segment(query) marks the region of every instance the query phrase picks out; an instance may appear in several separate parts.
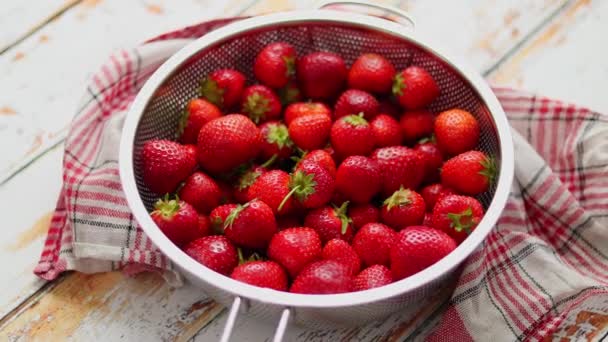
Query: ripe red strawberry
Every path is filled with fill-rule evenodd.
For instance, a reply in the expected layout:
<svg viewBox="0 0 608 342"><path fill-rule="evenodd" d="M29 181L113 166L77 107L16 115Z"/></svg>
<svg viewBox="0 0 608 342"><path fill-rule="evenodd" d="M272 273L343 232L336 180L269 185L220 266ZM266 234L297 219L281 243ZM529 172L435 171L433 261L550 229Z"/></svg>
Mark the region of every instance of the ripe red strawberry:
<svg viewBox="0 0 608 342"><path fill-rule="evenodd" d="M401 188L393 193L390 197L385 200L381 209L381 216L382 222L392 227L397 230L401 230L409 226L421 225L424 219L426 208L425 202L421 195L414 191Z"/></svg>
<svg viewBox="0 0 608 342"><path fill-rule="evenodd" d="M266 45L258 54L255 59L253 68L255 76L262 83L272 88L280 88L285 86L289 81L295 77L296 52L292 45L285 42L277 42Z"/></svg>
<svg viewBox="0 0 608 342"><path fill-rule="evenodd" d="M342 93L336 102L334 109L334 115L335 119L350 115L358 115L362 113L363 117L367 120L371 120L378 114L379 104L373 95L361 90L353 89L349 89Z"/></svg>
<svg viewBox="0 0 608 342"><path fill-rule="evenodd" d="M349 292L351 287L352 277L348 266L335 260L321 260L313 263L304 268L295 279L290 289L291 293L314 294L332 294Z"/></svg>
<svg viewBox="0 0 608 342"><path fill-rule="evenodd" d="M288 131L291 138L295 145L304 150L313 150L322 148L327 142L331 128L331 118L324 114L316 114L312 115L308 115L296 118L288 125Z"/></svg>
<svg viewBox="0 0 608 342"><path fill-rule="evenodd" d="M301 227L289 228L276 233L272 238L266 253L270 259L277 262L286 269L292 278L296 277L305 266L321 257L322 252L321 245L321 241L317 233L311 228Z"/></svg>
<svg viewBox="0 0 608 342"><path fill-rule="evenodd" d="M246 79L244 75L238 71L230 69L221 69L213 72L201 81L201 86L200 90L202 99L204 98L215 105L223 109L228 109L232 108L240 101L245 85Z"/></svg>
<svg viewBox="0 0 608 342"><path fill-rule="evenodd" d="M456 193L451 189L446 187L439 183L435 183L437 184L432 184L425 187L421 190L421 194L425 202L426 206L427 212L432 212L433 209L437 201L443 197L449 195L455 195Z"/></svg>
<svg viewBox="0 0 608 342"><path fill-rule="evenodd" d="M334 53L321 51L323 52L313 52L299 59L297 65L297 78L301 89L305 96L315 100L319 99L323 99L327 100L336 97L344 85L347 74L347 68L342 57Z"/></svg>
<svg viewBox="0 0 608 342"><path fill-rule="evenodd" d="M201 264L215 271L224 275L229 275L238 264L238 260L237 251L233 244L224 236L218 235L212 235L197 239L188 244L184 250L186 254L187 254Z"/></svg>
<svg viewBox="0 0 608 342"><path fill-rule="evenodd" d="M287 85L277 90L277 94L279 97L283 106L286 106L293 103L298 102L302 100L302 95L295 81L290 81Z"/></svg>
<svg viewBox="0 0 608 342"><path fill-rule="evenodd" d="M322 114L326 115L331 118L332 117L332 113L329 107L325 104L321 102L297 102L291 104L285 109L284 114L284 120L287 126L288 125L297 118L304 116L318 114Z"/></svg>
<svg viewBox="0 0 608 342"><path fill-rule="evenodd" d="M284 159L290 157L293 152L293 142L291 141L287 127L283 124L277 121L270 121L259 126L262 135L262 139L260 155L262 159L269 159L276 155L277 158Z"/></svg>
<svg viewBox="0 0 608 342"><path fill-rule="evenodd" d="M207 214L214 208L220 204L221 195L221 191L215 180L202 172L195 172L186 179L185 183L178 193L181 199L195 207L196 210L200 213Z"/></svg>
<svg viewBox="0 0 608 342"><path fill-rule="evenodd" d="M495 181L497 171L494 159L479 151L469 151L458 155L450 159L443 164L441 175L442 185L452 188L458 192L468 195L477 195L488 190L489 186Z"/></svg>
<svg viewBox="0 0 608 342"><path fill-rule="evenodd" d="M378 163L370 158L362 156L350 156L341 163L337 171L336 180L336 190L345 196L346 199L358 204L362 204L369 203L373 197L381 191L382 185L382 180L381 171Z"/></svg>
<svg viewBox="0 0 608 342"><path fill-rule="evenodd" d="M309 211L304 220L304 225L313 229L318 233L323 244L333 239L341 239L350 242L353 235L353 228L352 223L346 213L348 202L344 202L341 207L334 207L326 206Z"/></svg>
<svg viewBox="0 0 608 342"><path fill-rule="evenodd" d="M196 144L198 135L201 127L209 121L222 116L222 112L212 103L203 99L191 99L190 101L185 109L179 124L178 131L178 136L180 137L180 141L185 144Z"/></svg>
<svg viewBox="0 0 608 342"><path fill-rule="evenodd" d="M195 239L204 236L199 228L198 214L194 208L189 204L183 201L176 199L169 200L168 195L163 199L159 199L156 203L154 209L150 214L153 220L162 232L174 243L180 247Z"/></svg>
<svg viewBox="0 0 608 342"><path fill-rule="evenodd" d="M394 146L401 145L403 138L403 136L399 122L391 116L386 114L380 114L372 120L370 124L374 137L375 146L378 147Z"/></svg>
<svg viewBox="0 0 608 342"><path fill-rule="evenodd" d="M396 74L392 88L392 92L395 96L402 107L411 110L424 108L432 102L438 96L440 91L433 77L423 68L416 66L411 66Z"/></svg>
<svg viewBox="0 0 608 342"><path fill-rule="evenodd" d="M416 189L422 182L424 175L424 162L422 156L417 152L405 146L393 146L376 149L370 157L375 160L379 165L382 173L383 193L386 197L391 194L402 186L405 188Z"/></svg>
<svg viewBox="0 0 608 342"><path fill-rule="evenodd" d="M392 275L390 270L386 266L382 265L373 265L361 271L357 276L353 277L353 283L352 287L353 291L361 291L379 287L392 283Z"/></svg>
<svg viewBox="0 0 608 342"><path fill-rule="evenodd" d="M296 201L305 208L318 208L326 204L331 200L335 186L335 182L327 170L318 164L312 163L306 163L298 166L297 170L292 173L290 177L289 188L290 192L283 200L278 209L281 210L284 205L293 195Z"/></svg>
<svg viewBox="0 0 608 342"><path fill-rule="evenodd" d="M234 197L238 203L245 203L253 199L249 195L249 189L260 176L267 171L264 167L260 166L253 166L241 174L236 181L234 185Z"/></svg>
<svg viewBox="0 0 608 342"><path fill-rule="evenodd" d="M323 259L328 260L334 260L342 263L348 266L351 275L356 275L359 271L361 266L361 262L359 257L351 246L346 241L339 239L332 239L327 242L322 251L322 255Z"/></svg>
<svg viewBox="0 0 608 342"><path fill-rule="evenodd" d="M368 223L379 222L380 213L379 209L372 205L373 204L366 204L354 205L349 207L348 214L352 221L355 231L358 231L362 227Z"/></svg>
<svg viewBox="0 0 608 342"><path fill-rule="evenodd" d="M273 261L249 261L236 266L232 272L231 278L255 286L272 289L280 291L287 291L288 283L287 275L284 269L277 263Z"/></svg>
<svg viewBox="0 0 608 342"><path fill-rule="evenodd" d="M403 114L400 119L400 124L404 139L408 142L413 142L422 138L429 136L433 133L435 117L431 112L424 110L419 110L415 111L409 111Z"/></svg>
<svg viewBox="0 0 608 342"><path fill-rule="evenodd" d="M425 182L436 182L439 178L439 173L443 163L443 156L441 152L435 143L429 141L417 144L414 148L415 151L418 151L423 158L425 166L425 174L424 178Z"/></svg>
<svg viewBox="0 0 608 342"><path fill-rule="evenodd" d="M384 224L378 223L368 223L358 230L353 239L352 245L354 249L359 256L363 264L369 266L376 264L389 265L390 250L395 242L396 234L394 230Z"/></svg>
<svg viewBox="0 0 608 342"><path fill-rule="evenodd" d="M262 139L260 131L252 121L245 116L238 114L230 114L209 122L201 129L198 139L198 160L200 165L210 173L219 174L227 172L251 159L255 158L259 153Z"/></svg>
<svg viewBox="0 0 608 342"><path fill-rule="evenodd" d="M452 109L443 112L438 115L435 121L435 126L434 131L438 146L447 155L456 155L475 148L479 139L480 130L479 125L475 117L465 110L457 109Z"/></svg>
<svg viewBox="0 0 608 342"><path fill-rule="evenodd" d="M481 204L474 198L466 196L452 195L448 195L438 200L433 210L433 218L432 216L433 227L442 230L453 238L459 243L463 241L477 226L483 217L484 212Z"/></svg>
<svg viewBox="0 0 608 342"><path fill-rule="evenodd" d="M224 204L226 205L221 205L212 210L209 216L211 227L214 232L218 234L223 234L224 230L224 224L227 218L230 214L237 206L236 204Z"/></svg>
<svg viewBox="0 0 608 342"><path fill-rule="evenodd" d="M425 216L422 225L425 226L434 228L432 220L432 213L428 212L424 214L426 215Z"/></svg>
<svg viewBox="0 0 608 342"><path fill-rule="evenodd" d="M371 53L366 53L358 57L351 67L348 74L348 86L351 88L359 89L378 94L390 93L392 84L396 71L392 63L385 58L377 54Z"/></svg>
<svg viewBox="0 0 608 342"><path fill-rule="evenodd" d="M296 170L301 166L308 163L314 163L319 165L328 171L332 178L335 178L336 174L336 165L334 160L328 152L324 150L314 150L304 154L300 160L297 165Z"/></svg>
<svg viewBox="0 0 608 342"><path fill-rule="evenodd" d="M196 155L195 150L175 142L167 140L150 140L144 144L142 152L142 172L144 181L146 185L151 191L160 195L173 192L180 183L192 173L196 166Z"/></svg>
<svg viewBox="0 0 608 342"><path fill-rule="evenodd" d="M408 277L423 270L432 265L453 251L456 247L455 241L449 236L443 232L433 228L422 226L412 226L399 232L395 243L392 248L390 254L392 276L395 281Z"/></svg>
<svg viewBox="0 0 608 342"><path fill-rule="evenodd" d="M352 155L360 155L365 156L370 154L374 147L374 136L370 125L364 118L358 115L349 115L336 120L331 128L330 138L332 146L336 154L341 158L345 158Z"/></svg>
<svg viewBox="0 0 608 342"><path fill-rule="evenodd" d="M243 205L237 205L231 212L224 222L224 232L227 237L236 244L240 246L252 248L265 248L274 234L278 231L274 215L272 209L266 204L259 200L255 199Z"/></svg>
<svg viewBox="0 0 608 342"><path fill-rule="evenodd" d="M212 228L210 220L208 216L199 214L198 217L198 225L199 235L200 237L207 236L212 234Z"/></svg>
<svg viewBox="0 0 608 342"><path fill-rule="evenodd" d="M260 175L251 186L249 190L249 198L256 198L267 204L275 214L286 214L292 211L294 207L293 198L289 197L285 202L284 200L290 192L290 178L289 174L281 170L271 170ZM279 205L282 208L279 210Z"/></svg>
<svg viewBox="0 0 608 342"><path fill-rule="evenodd" d="M279 230L284 230L289 228L300 227L302 226L302 221L300 217L289 215L291 216L280 216L276 217L276 219L277 225Z"/></svg>
<svg viewBox="0 0 608 342"><path fill-rule="evenodd" d="M254 85L246 88L243 92L241 104L241 111L248 116L253 122L258 123L271 120L278 120L281 115L281 103L279 97L268 87L261 85Z"/></svg>

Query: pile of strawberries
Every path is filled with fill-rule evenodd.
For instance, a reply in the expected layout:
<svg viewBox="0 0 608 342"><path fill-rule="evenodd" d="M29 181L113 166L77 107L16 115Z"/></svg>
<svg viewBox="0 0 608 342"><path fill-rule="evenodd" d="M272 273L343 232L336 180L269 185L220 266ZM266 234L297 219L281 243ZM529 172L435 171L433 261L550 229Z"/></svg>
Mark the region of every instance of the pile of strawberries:
<svg viewBox="0 0 608 342"><path fill-rule="evenodd" d="M448 254L474 230L484 215L483 207L474 197L488 190L497 172L492 158L477 150L480 128L474 116L461 108L431 114L426 108L439 96L440 90L432 76L423 67L411 66L398 72L388 59L373 53L363 54L348 68L341 56L330 52L315 52L299 57L293 47L283 41L267 45L256 57L253 70L259 84L246 85L246 78L240 71L228 69L216 70L201 81L200 98L193 99L187 104L177 135L178 141L152 140L145 143L142 153L143 178L148 188L160 197L151 216L167 237L198 262L217 272L252 285L297 293L325 294L364 290L385 285L410 276L430 266Z"/></svg>

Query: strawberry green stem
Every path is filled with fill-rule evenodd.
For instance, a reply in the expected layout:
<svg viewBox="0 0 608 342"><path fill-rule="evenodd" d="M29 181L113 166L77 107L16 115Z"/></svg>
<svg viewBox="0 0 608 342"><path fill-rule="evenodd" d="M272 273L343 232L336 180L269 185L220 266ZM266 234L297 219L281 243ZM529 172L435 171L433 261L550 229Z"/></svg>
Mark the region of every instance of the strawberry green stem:
<svg viewBox="0 0 608 342"><path fill-rule="evenodd" d="M391 210L394 207L410 204L411 202L411 191L408 189L404 189L402 185L399 190L395 191L390 197L385 200L383 204L387 206L387 210Z"/></svg>
<svg viewBox="0 0 608 342"><path fill-rule="evenodd" d="M238 217L238 216L244 209L248 207L250 202L247 203L242 205L237 205L237 207L233 209L227 217L225 221L223 226L224 230L232 226L234 222Z"/></svg>
<svg viewBox="0 0 608 342"><path fill-rule="evenodd" d="M170 219L180 210L179 199L177 195L175 199L169 200L169 194L165 194L164 199L159 199L155 204L155 210L159 212L164 219Z"/></svg>
<svg viewBox="0 0 608 342"><path fill-rule="evenodd" d="M287 201L299 188L299 186L296 186L287 194L281 202L277 210L280 211L281 211L283 207Z"/></svg>
<svg viewBox="0 0 608 342"><path fill-rule="evenodd" d="M347 209L349 202L350 201L344 201L341 206L337 208L334 208L335 215L341 220L341 233L342 235L346 234L349 224L352 223L352 219L350 219L347 215Z"/></svg>
<svg viewBox="0 0 608 342"><path fill-rule="evenodd" d="M471 229L478 223L473 217L473 215L471 207L469 207L460 213L448 213L447 215L451 222L451 226L455 231L459 232L463 231L470 235Z"/></svg>
<svg viewBox="0 0 608 342"><path fill-rule="evenodd" d="M268 168L270 166L277 160L278 156L279 155L275 154L274 155L261 165L259 166L263 168Z"/></svg>

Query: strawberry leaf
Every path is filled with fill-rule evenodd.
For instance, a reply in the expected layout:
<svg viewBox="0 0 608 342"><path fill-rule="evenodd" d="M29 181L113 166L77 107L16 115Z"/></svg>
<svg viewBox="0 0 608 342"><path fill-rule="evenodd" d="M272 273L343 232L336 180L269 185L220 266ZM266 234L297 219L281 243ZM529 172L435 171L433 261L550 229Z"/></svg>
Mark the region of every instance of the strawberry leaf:
<svg viewBox="0 0 608 342"><path fill-rule="evenodd" d="M269 105L269 100L258 92L254 92L253 94L247 97L244 105L243 106L243 112L247 114L256 124L265 118L267 112L270 110Z"/></svg>
<svg viewBox="0 0 608 342"><path fill-rule="evenodd" d="M292 147L293 143L289 135L288 128L283 124L273 124L269 126L269 130L266 139L270 144L275 144L281 149L285 147Z"/></svg>
<svg viewBox="0 0 608 342"><path fill-rule="evenodd" d="M368 124L367 120L363 117L363 113L360 113L356 115L355 114L346 116L343 120L353 126L367 126Z"/></svg>
<svg viewBox="0 0 608 342"><path fill-rule="evenodd" d="M484 176L487 180L489 184L493 184L495 182L497 173L497 168L495 158L491 157L485 157L485 159L480 162L483 168L479 173L480 174Z"/></svg>
<svg viewBox="0 0 608 342"><path fill-rule="evenodd" d="M400 73L396 75L394 79L392 88L392 92L395 96L399 96L403 95L403 89L405 89L406 85L405 85L403 76Z"/></svg>
<svg viewBox="0 0 608 342"><path fill-rule="evenodd" d="M411 198L412 194L410 189L404 189L402 185L399 190L396 191L382 203L387 206L387 210L389 211L393 208L398 206L409 205L411 202Z"/></svg>
<svg viewBox="0 0 608 342"><path fill-rule="evenodd" d="M468 208L460 213L448 213L447 216L451 221L451 226L456 232L460 232L464 231L468 234L470 234L472 230L478 223L473 217L472 207L468 207Z"/></svg>
<svg viewBox="0 0 608 342"><path fill-rule="evenodd" d="M176 134L176 138L180 138L182 135L188 122L188 119L190 115L189 111L187 109L183 109L185 110L183 111L178 124L178 128Z"/></svg>
<svg viewBox="0 0 608 342"><path fill-rule="evenodd" d="M204 78L201 82L200 86L200 90L201 97L205 98L210 102L217 106L222 107L223 105L223 98L224 90L218 86L217 82L210 78Z"/></svg>

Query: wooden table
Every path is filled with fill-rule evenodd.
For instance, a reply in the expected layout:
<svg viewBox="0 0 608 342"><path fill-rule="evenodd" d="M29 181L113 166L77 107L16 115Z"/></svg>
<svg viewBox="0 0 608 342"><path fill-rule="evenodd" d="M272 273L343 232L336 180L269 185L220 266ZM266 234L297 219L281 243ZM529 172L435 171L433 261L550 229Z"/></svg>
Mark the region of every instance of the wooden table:
<svg viewBox="0 0 608 342"><path fill-rule="evenodd" d="M3 221L0 237L0 259L3 265L0 295L0 340L59 340L68 337L78 340L152 339L206 341L217 339L226 319L226 310L206 297L199 289L188 287L170 290L156 274L145 274L129 278L117 272L93 275L69 273L50 283L42 281L32 274L60 187L62 143L88 75L116 48L135 44L165 31L212 18L309 7L313 1L291 0L172 0L147 0L135 1L113 0L45 0L31 1L3 0L0 10L0 147L0 205ZM494 84L524 88L583 104L600 111L608 112L608 1L566 0L463 1L408 0L387 2L408 10L417 20L419 29L437 37L451 50L464 56ZM319 333L294 328L289 331L288 340L400 340L416 328L419 320L407 321L394 317L382 323L348 330ZM250 320L239 320L236 327L235 341L259 341L270 337L273 328Z"/></svg>

